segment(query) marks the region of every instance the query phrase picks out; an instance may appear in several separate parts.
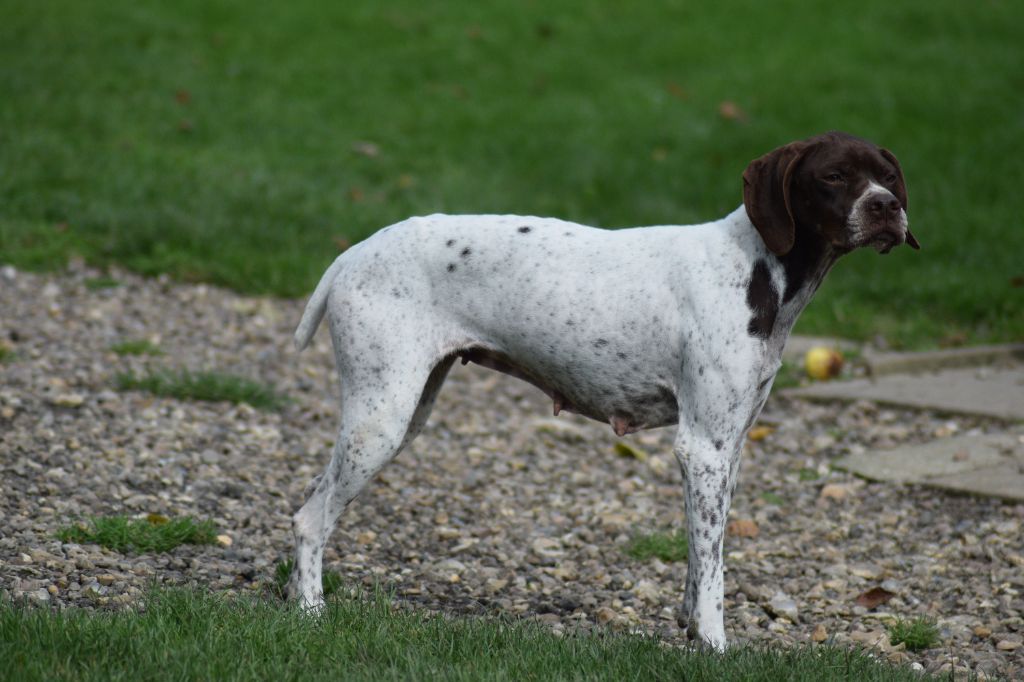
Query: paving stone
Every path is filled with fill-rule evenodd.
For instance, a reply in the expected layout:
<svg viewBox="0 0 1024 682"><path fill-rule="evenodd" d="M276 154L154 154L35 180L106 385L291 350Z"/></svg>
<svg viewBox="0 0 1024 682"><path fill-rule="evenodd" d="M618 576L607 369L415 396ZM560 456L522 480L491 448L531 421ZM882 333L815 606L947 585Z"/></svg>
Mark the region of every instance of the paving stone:
<svg viewBox="0 0 1024 682"><path fill-rule="evenodd" d="M965 472L961 474L929 478L926 482L930 486L968 493L1017 501L1024 501L1024 463L1017 462Z"/></svg>
<svg viewBox="0 0 1024 682"><path fill-rule="evenodd" d="M997 367L962 368L917 375L890 375L872 379L830 382L786 390L786 395L803 398L849 400L870 400L880 403L1014 420L1024 420L1024 365L1014 364Z"/></svg>
<svg viewBox="0 0 1024 682"><path fill-rule="evenodd" d="M1014 500L1024 500L1024 431L1019 428L1009 433L992 435L968 435L939 439L923 444L912 444L890 449L867 451L846 456L833 463L836 467L873 480L910 482L964 492Z"/></svg>

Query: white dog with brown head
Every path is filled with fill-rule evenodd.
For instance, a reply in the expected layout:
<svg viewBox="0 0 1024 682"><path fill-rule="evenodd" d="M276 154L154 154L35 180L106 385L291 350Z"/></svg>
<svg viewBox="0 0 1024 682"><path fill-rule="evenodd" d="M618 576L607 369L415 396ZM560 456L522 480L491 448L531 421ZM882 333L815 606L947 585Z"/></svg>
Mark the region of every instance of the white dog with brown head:
<svg viewBox="0 0 1024 682"><path fill-rule="evenodd" d="M563 409L608 423L619 436L645 429L678 424L674 450L683 471L689 543L688 577L679 621L691 637L721 649L726 642L723 619L723 538L745 434L760 412L781 363L782 349L795 321L838 256L868 245L884 253L903 242L919 247L907 227L905 182L896 157L871 143L842 133L829 133L782 147L752 162L743 175L743 205L721 220L692 226L657 226L609 231L544 217L441 215L413 218L386 228L345 252L328 268L307 305L294 339L300 349L306 346L326 312L340 376L341 424L330 462L293 520L297 551L289 592L312 610L321 606L322 552L341 510L423 427L448 370L456 359L475 362L530 382L551 397L556 415Z"/></svg>

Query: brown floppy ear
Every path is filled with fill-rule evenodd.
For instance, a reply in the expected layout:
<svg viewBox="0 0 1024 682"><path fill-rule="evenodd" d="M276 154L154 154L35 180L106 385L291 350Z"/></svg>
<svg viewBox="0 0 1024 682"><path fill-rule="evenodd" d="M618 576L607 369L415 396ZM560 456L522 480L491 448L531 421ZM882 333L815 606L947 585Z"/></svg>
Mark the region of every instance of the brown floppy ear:
<svg viewBox="0 0 1024 682"><path fill-rule="evenodd" d="M900 202L905 212L908 212L908 199L904 176L900 165L897 159L888 149L880 148L880 154L895 167L897 176L897 183L893 193ZM920 245L908 228L906 239L907 244L915 249L920 249Z"/></svg>
<svg viewBox="0 0 1024 682"><path fill-rule="evenodd" d="M751 162L743 173L743 195L746 212L768 248L773 253L780 256L789 252L795 242L795 224L790 203L790 189L794 169L810 145L803 142L794 142L777 149Z"/></svg>

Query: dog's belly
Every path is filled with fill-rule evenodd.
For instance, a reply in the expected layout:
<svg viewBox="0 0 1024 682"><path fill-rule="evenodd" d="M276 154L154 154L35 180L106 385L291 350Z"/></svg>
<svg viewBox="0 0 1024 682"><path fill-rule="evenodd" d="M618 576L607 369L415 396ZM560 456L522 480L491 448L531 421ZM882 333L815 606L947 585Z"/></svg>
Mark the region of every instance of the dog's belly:
<svg viewBox="0 0 1024 682"><path fill-rule="evenodd" d="M610 423L618 435L674 424L678 422L678 408L676 392L668 378L649 371L642 371L639 365L625 366L625 370L611 371L607 366L587 367L585 363L571 362L556 367L541 357L525 363L504 352L488 348L472 347L457 353L464 363L471 362L508 374L536 386L552 399L556 417L561 410L577 413L597 421Z"/></svg>

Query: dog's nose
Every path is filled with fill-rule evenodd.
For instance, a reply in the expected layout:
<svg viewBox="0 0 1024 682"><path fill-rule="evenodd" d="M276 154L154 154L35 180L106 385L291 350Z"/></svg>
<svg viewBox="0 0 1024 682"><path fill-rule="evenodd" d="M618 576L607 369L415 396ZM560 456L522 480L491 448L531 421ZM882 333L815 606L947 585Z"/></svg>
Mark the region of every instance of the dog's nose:
<svg viewBox="0 0 1024 682"><path fill-rule="evenodd" d="M881 218L895 217L901 209L901 205L898 199L894 196L890 194L877 194L867 202L867 210L874 216Z"/></svg>

